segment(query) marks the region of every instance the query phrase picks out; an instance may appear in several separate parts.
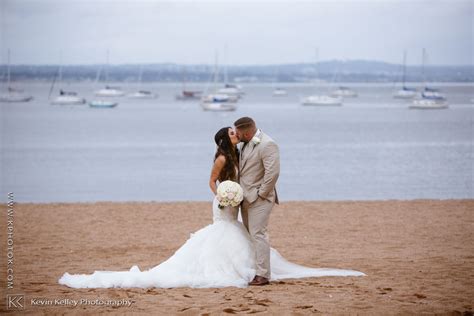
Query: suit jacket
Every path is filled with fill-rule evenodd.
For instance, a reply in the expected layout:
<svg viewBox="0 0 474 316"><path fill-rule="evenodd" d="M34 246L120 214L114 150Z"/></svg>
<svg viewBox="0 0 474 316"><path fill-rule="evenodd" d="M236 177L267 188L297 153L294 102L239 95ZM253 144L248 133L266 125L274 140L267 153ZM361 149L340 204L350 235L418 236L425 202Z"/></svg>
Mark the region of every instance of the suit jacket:
<svg viewBox="0 0 474 316"><path fill-rule="evenodd" d="M239 181L244 193L244 200L250 204L256 201L259 196L271 202L279 203L277 192L275 187L280 171L280 165L279 148L272 138L261 131L256 136L260 139L260 143L256 144L251 140L246 146L242 144L240 150L239 175Z"/></svg>

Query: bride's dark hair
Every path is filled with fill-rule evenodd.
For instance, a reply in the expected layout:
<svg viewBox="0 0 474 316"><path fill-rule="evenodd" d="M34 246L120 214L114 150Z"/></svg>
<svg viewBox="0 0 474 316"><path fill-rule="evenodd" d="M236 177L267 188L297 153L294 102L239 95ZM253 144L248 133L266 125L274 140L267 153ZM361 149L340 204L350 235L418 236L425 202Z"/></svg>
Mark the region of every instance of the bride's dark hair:
<svg viewBox="0 0 474 316"><path fill-rule="evenodd" d="M237 176L236 172L235 167L238 167L238 158L239 156L237 146L233 145L228 134L228 130L232 127L224 127L219 130L215 135L214 139L217 146L217 150L214 158L214 162L222 154L225 158L226 162L219 176L218 180L221 182L227 180L237 181Z"/></svg>

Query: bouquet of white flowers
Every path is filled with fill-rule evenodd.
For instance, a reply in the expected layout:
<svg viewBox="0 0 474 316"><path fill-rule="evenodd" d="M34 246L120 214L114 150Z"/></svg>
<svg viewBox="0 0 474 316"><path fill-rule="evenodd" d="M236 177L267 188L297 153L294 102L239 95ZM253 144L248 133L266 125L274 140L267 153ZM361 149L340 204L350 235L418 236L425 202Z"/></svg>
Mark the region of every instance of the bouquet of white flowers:
<svg viewBox="0 0 474 316"><path fill-rule="evenodd" d="M241 203L243 199L243 191L240 185L233 181L228 180L219 184L217 191L217 195L216 197L219 202L219 207L221 208L229 205L235 207Z"/></svg>

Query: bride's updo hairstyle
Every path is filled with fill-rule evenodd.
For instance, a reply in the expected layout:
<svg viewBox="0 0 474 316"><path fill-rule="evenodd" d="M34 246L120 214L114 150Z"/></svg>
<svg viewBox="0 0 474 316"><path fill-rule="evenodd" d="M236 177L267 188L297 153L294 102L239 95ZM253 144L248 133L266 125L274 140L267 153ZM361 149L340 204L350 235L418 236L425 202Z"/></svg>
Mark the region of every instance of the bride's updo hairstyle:
<svg viewBox="0 0 474 316"><path fill-rule="evenodd" d="M225 156L226 161L224 166L219 176L219 181L222 182L228 180L237 181L237 176L235 168L238 167L238 151L236 147L232 143L228 134L230 127L224 127L219 130L215 135L214 139L217 146L216 155L215 153L214 161L221 155Z"/></svg>

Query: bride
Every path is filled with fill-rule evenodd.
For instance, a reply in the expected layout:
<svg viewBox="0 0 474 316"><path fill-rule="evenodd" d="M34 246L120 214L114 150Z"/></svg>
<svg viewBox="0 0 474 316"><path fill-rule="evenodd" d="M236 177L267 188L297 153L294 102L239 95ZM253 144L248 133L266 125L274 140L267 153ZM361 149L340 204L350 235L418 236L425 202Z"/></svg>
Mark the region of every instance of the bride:
<svg viewBox="0 0 474 316"><path fill-rule="evenodd" d="M255 251L247 231L238 216L238 207L227 206L219 209L219 203L215 197L212 205L213 217L213 223L195 232L170 258L158 265L146 271L142 271L135 265L128 271L96 271L91 274L72 274L66 273L59 279L59 283L74 288L109 288L113 287L128 288L134 287L145 288L153 287L162 288L189 287L196 288L225 287L229 286L246 287L255 275ZM217 147L210 178L210 189L216 194L217 184L226 180L238 181L238 153L237 144L240 142L232 128L226 127L219 130L214 137ZM271 280L291 278L334 276L364 276L362 272L348 270L321 268L310 268L292 263L283 258L275 249L271 248Z"/></svg>

